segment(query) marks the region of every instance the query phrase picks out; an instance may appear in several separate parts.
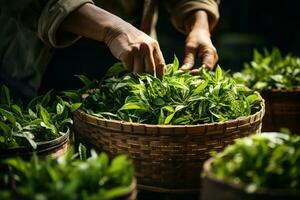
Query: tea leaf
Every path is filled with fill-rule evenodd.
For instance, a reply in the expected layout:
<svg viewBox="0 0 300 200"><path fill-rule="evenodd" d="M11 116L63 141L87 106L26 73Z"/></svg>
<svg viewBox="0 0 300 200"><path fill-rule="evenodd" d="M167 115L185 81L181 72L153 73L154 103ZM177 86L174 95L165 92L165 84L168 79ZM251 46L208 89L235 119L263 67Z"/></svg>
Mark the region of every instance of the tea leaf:
<svg viewBox="0 0 300 200"><path fill-rule="evenodd" d="M201 91L205 89L208 84L209 81L207 80L205 81L204 81L200 84L199 85L195 90L194 89L193 95L197 95L200 94Z"/></svg>
<svg viewBox="0 0 300 200"><path fill-rule="evenodd" d="M77 76L78 80L79 78L81 82L84 83L85 86L90 86L92 83L91 79L90 81L89 78L85 77L87 76L81 75L75 75L76 78Z"/></svg>
<svg viewBox="0 0 300 200"><path fill-rule="evenodd" d="M81 107L82 103L75 103L71 104L71 109L70 107L71 111L71 112L75 112L77 110Z"/></svg>
<svg viewBox="0 0 300 200"><path fill-rule="evenodd" d="M216 75L215 73L216 76L215 77L217 82L221 81L223 77L222 74L222 70L219 65L218 65L216 69Z"/></svg>
<svg viewBox="0 0 300 200"><path fill-rule="evenodd" d="M11 135L11 131L10 127L1 121L0 122L0 127L6 136L10 136Z"/></svg>
<svg viewBox="0 0 300 200"><path fill-rule="evenodd" d="M173 72L173 74L175 74L179 68L179 61L177 57L175 56L177 55L174 55L173 68L172 66Z"/></svg>
<svg viewBox="0 0 300 200"><path fill-rule="evenodd" d="M79 150L80 160L86 160L87 158L87 151L85 146L80 143L79 146Z"/></svg>
<svg viewBox="0 0 300 200"><path fill-rule="evenodd" d="M167 116L164 122L164 124L169 124L173 118L175 114L175 112Z"/></svg>
<svg viewBox="0 0 300 200"><path fill-rule="evenodd" d="M16 123L16 119L13 114L13 113L10 112L1 108L0 109L0 113L8 119L6 120L8 120L14 125Z"/></svg>
<svg viewBox="0 0 300 200"><path fill-rule="evenodd" d="M146 106L144 105L146 104L136 103L128 103L124 105L119 109L122 110L147 110Z"/></svg>
<svg viewBox="0 0 300 200"><path fill-rule="evenodd" d="M111 67L109 69L106 73L106 76L119 76L119 74L126 71L121 62L117 62L119 63L116 63Z"/></svg>
<svg viewBox="0 0 300 200"><path fill-rule="evenodd" d="M10 106L10 93L8 88L6 87L8 86L2 85L1 90L1 96L0 101L1 99L0 103L2 104L6 104Z"/></svg>

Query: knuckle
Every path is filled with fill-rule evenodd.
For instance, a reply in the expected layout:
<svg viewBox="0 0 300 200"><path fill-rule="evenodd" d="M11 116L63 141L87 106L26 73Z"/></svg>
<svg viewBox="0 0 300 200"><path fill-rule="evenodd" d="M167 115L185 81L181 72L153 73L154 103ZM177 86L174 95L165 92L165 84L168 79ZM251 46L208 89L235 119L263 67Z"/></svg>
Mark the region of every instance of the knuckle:
<svg viewBox="0 0 300 200"><path fill-rule="evenodd" d="M139 47L137 46L132 46L129 52L130 52L131 56L132 55L136 54L139 50Z"/></svg>
<svg viewBox="0 0 300 200"><path fill-rule="evenodd" d="M156 40L152 40L151 42L150 40L150 45L156 48L160 47L159 46L158 42Z"/></svg>
<svg viewBox="0 0 300 200"><path fill-rule="evenodd" d="M196 44L193 42L187 42L186 45L186 49L195 49L196 48Z"/></svg>

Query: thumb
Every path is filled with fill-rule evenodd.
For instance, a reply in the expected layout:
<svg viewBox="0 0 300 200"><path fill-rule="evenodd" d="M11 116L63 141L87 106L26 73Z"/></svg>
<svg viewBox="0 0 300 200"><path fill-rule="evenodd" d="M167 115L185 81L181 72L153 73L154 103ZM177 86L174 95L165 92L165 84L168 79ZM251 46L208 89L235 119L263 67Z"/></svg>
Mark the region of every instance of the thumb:
<svg viewBox="0 0 300 200"><path fill-rule="evenodd" d="M187 45L185 50L185 54L183 64L181 68L183 70L188 70L192 69L195 63L196 56L197 50L196 48L192 47Z"/></svg>

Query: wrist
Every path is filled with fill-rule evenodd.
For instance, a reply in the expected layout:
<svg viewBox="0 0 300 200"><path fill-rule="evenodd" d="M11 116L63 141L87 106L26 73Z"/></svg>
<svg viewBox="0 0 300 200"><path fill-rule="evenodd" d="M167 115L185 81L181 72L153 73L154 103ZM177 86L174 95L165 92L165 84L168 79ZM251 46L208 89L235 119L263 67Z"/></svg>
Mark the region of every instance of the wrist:
<svg viewBox="0 0 300 200"><path fill-rule="evenodd" d="M210 31L209 27L208 16L206 12L207 11L202 10L198 10L194 12L189 16L187 18L185 21L185 27L186 33L191 33L189 32L195 31L199 32L199 31L210 35Z"/></svg>

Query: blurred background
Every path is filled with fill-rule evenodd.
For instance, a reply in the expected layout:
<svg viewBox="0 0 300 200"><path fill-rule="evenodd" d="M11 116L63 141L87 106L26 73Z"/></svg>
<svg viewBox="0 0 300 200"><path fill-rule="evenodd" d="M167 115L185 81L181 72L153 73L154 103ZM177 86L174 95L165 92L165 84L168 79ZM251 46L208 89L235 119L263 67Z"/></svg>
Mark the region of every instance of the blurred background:
<svg viewBox="0 0 300 200"><path fill-rule="evenodd" d="M221 17L219 23L212 34L212 39L219 55L219 64L224 68L232 71L236 71L241 69L245 61L249 61L252 56L252 52L254 48L261 49L265 47L270 48L278 46L283 53L291 52L295 55L300 56L300 41L299 37L300 23L300 14L299 9L300 5L300 1L292 0L263 0L222 0L219 8ZM75 89L81 86L80 82L71 74L84 74L92 78L97 78L104 74L108 67L117 61L110 53L107 47L94 41L83 38L80 41L68 48L57 50L55 55L46 74L41 88L41 92L54 88L59 90L64 89ZM157 27L158 39L167 64L172 62L175 53L181 62L182 61L184 52L184 44L185 36L176 31L171 24L167 12L161 7Z"/></svg>

